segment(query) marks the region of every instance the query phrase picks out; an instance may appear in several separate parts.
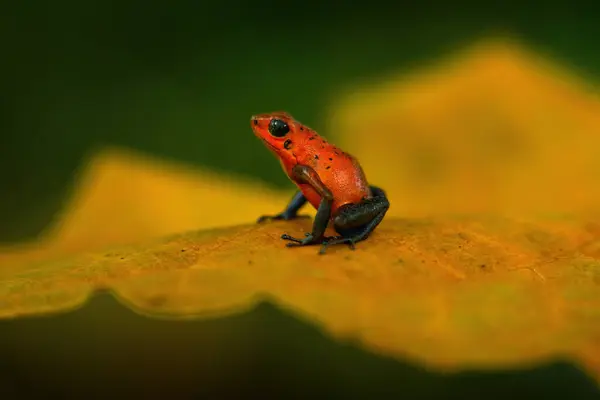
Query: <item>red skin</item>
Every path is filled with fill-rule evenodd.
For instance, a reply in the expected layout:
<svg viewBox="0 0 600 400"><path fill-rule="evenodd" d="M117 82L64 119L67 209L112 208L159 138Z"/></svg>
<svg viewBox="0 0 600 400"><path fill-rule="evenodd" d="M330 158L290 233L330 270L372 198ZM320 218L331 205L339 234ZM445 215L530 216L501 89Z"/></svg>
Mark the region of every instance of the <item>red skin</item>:
<svg viewBox="0 0 600 400"><path fill-rule="evenodd" d="M317 174L323 183L333 194L333 202L331 212L332 218L336 216L339 208L346 204L356 204L363 200L372 196L370 188L360 164L354 157L329 143L310 128L293 119L288 113L280 112L254 115L253 120L258 120L258 125L251 121L251 126L256 136L261 139L280 161L283 169L291 180L296 184L311 205L317 209L322 198L310 185L296 182L292 173L292 168L298 164L311 167ZM275 137L270 134L268 128L270 121L274 118L281 119L288 124L290 131L283 137ZM292 141L286 150L284 143L288 140Z"/></svg>

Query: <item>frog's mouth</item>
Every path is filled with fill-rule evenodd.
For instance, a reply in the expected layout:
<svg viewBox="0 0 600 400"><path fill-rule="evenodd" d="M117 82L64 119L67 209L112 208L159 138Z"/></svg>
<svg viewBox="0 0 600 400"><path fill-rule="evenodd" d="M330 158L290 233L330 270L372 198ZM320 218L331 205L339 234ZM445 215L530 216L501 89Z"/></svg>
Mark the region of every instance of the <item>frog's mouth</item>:
<svg viewBox="0 0 600 400"><path fill-rule="evenodd" d="M264 138L260 137L260 138L265 144L268 149L279 159L281 163L285 165L284 159L288 159L289 162L291 156L292 163L296 163L297 161L296 155L291 151L285 151L283 150L285 149L276 147L266 140Z"/></svg>
<svg viewBox="0 0 600 400"><path fill-rule="evenodd" d="M261 137L261 139L265 144L268 148L276 152L280 152L278 151L282 150L274 146L269 142L265 139Z"/></svg>

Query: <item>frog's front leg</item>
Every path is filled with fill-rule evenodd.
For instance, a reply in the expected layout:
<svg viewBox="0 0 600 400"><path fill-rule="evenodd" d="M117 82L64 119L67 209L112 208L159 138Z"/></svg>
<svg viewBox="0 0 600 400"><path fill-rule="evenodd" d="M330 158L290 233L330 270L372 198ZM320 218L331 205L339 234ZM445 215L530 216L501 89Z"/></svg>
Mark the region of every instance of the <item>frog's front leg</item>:
<svg viewBox="0 0 600 400"><path fill-rule="evenodd" d="M340 208L334 219L334 226L336 230L341 236L324 241L319 254L324 254L327 248L332 245L348 243L354 250L354 244L360 241L367 239L383 219L389 207L389 201L384 191L377 187L371 186L372 197L364 200L356 204L348 204Z"/></svg>
<svg viewBox="0 0 600 400"><path fill-rule="evenodd" d="M296 165L292 171L294 179L299 183L303 183L311 185L320 196L321 200L313 223L312 232L307 234L305 238L299 239L284 233L280 238L293 242L287 244L288 247L297 246L303 246L323 243L325 237L324 235L329 221L331 217L331 211L333 200L333 196L331 192L323 183L316 172L311 167L300 165Z"/></svg>
<svg viewBox="0 0 600 400"><path fill-rule="evenodd" d="M285 210L275 215L264 215L258 218L257 223L262 223L266 221L273 220L292 220L298 218L308 218L311 216L305 215L297 215L298 211L306 204L307 200L301 191L297 191L292 198L288 204Z"/></svg>

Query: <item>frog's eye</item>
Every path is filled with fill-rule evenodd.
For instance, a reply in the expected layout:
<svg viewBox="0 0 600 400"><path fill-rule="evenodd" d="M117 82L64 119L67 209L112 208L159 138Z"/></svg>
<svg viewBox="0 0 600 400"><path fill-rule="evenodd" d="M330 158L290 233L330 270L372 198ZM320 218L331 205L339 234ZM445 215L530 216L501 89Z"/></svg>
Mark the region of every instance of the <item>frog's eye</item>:
<svg viewBox="0 0 600 400"><path fill-rule="evenodd" d="M269 132L272 136L278 137L282 137L286 135L289 131L290 130L288 124L284 121L280 119L272 119L269 124L268 128Z"/></svg>

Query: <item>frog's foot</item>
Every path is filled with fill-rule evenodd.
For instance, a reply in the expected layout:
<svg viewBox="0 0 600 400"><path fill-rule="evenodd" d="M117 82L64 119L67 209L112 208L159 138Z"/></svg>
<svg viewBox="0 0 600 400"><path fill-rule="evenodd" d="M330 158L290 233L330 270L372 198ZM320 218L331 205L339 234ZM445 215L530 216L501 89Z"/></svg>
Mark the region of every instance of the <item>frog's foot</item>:
<svg viewBox="0 0 600 400"><path fill-rule="evenodd" d="M263 223L269 221L285 220L286 221L297 219L307 219L311 218L310 215L297 215L289 214L284 212L274 215L265 215L261 216L257 219L257 223Z"/></svg>
<svg viewBox="0 0 600 400"><path fill-rule="evenodd" d="M325 254L328 247L332 245L343 244L348 244L351 250L355 250L355 244L358 240L352 237L334 236L336 237L330 237L325 240L322 244L319 253L321 255Z"/></svg>
<svg viewBox="0 0 600 400"><path fill-rule="evenodd" d="M323 243L323 241L327 239L326 237L316 238L310 233L306 233L305 238L301 239L293 237L287 234L282 234L281 239L290 241L290 243L287 243L286 246L289 247L306 246L319 244Z"/></svg>
<svg viewBox="0 0 600 400"><path fill-rule="evenodd" d="M325 254L326 250L330 245L341 244L347 243L353 251L355 248L354 243L356 242L353 238L349 237L337 236L322 237L321 239L315 239L311 233L306 233L304 239L299 239L286 234L281 235L281 239L288 240L292 243L287 243L286 247L296 247L301 246L316 245L320 244L321 248L318 254Z"/></svg>

